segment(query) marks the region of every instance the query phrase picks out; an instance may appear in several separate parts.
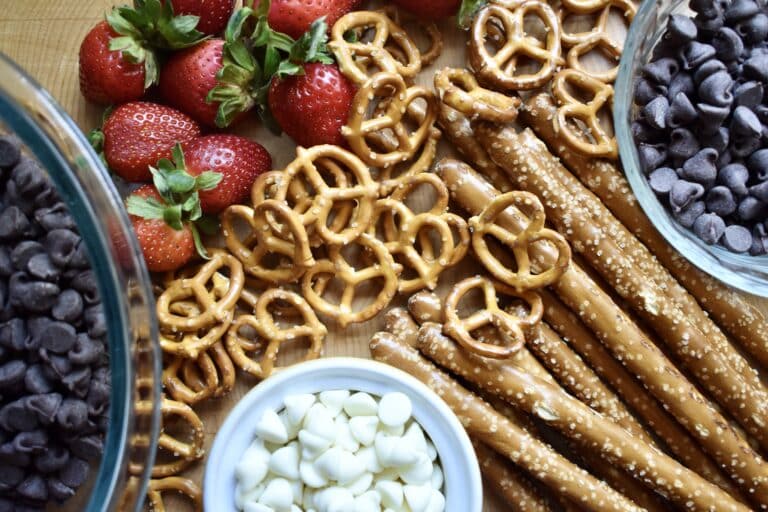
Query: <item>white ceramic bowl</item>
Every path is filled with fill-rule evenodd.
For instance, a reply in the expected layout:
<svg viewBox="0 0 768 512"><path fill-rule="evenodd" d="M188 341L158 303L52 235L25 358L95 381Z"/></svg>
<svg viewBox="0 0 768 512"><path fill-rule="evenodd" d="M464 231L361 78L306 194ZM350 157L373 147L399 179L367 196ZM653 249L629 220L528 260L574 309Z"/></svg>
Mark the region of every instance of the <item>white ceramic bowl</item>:
<svg viewBox="0 0 768 512"><path fill-rule="evenodd" d="M443 401L420 381L400 370L374 361L351 358L327 358L299 364L284 370L265 380L245 395L229 415L217 434L206 464L204 480L204 510L208 512L236 512L234 498L236 482L235 467L242 455L253 439L255 425L266 409L281 410L285 396L300 393L317 393L325 390L344 389L367 392L379 396L391 391L400 391L409 396L413 403L413 416L435 445L445 478L446 512L481 512L483 497L479 466L468 436L457 418Z"/></svg>

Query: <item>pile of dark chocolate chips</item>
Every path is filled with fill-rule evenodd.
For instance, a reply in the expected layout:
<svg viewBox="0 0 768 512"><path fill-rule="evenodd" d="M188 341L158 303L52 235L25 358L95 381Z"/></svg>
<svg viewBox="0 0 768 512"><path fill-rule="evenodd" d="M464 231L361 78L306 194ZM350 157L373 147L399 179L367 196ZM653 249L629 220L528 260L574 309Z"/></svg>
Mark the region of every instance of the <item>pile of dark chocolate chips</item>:
<svg viewBox="0 0 768 512"><path fill-rule="evenodd" d="M693 18L679 14L670 16L666 31L636 85L635 101L639 108L639 117L632 124L633 135L637 144L642 167L654 192L667 204L676 220L708 244L721 244L735 253L768 254L768 69L768 10L763 0L690 0L690 8L696 13Z"/></svg>
<svg viewBox="0 0 768 512"><path fill-rule="evenodd" d="M91 270L85 245L78 233L73 219L46 174L35 160L22 155L18 139L0 135L0 511L43 511L47 502L64 502L87 480L91 462L101 456L107 419L110 384L108 359L105 347L106 327L95 276Z"/></svg>

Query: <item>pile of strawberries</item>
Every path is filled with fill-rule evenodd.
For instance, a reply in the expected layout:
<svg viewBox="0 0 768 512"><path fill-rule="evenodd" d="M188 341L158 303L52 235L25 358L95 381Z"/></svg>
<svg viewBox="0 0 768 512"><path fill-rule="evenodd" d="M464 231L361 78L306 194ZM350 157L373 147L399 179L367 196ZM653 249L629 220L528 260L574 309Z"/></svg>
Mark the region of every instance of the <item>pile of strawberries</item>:
<svg viewBox="0 0 768 512"><path fill-rule="evenodd" d="M356 87L343 76L326 46L328 28L340 17L356 8L360 0L255 0L236 10L234 0L134 0L133 6L116 7L86 35L79 52L81 93L92 102L109 106L102 129L92 132L92 143L102 151L105 163L114 174L131 183L143 183L125 201L149 269L154 272L176 270L196 255L207 257L199 232L216 231L216 215L231 204L244 201L256 177L271 168L271 157L265 147L247 138L222 132L254 111L276 133L283 131L306 148L318 144L345 145L339 129L346 123ZM419 2L393 1L423 17L436 18L456 14L460 0L434 0Z"/></svg>

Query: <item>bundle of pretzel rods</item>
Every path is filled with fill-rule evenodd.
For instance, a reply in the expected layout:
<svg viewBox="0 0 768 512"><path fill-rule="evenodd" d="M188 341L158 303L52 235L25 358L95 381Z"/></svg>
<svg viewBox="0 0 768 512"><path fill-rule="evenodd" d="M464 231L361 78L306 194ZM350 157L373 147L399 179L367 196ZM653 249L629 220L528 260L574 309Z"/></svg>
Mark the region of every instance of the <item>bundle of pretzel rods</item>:
<svg viewBox="0 0 768 512"><path fill-rule="evenodd" d="M372 357L401 368L424 381L451 406L473 439L485 478L517 510L743 510L768 508L768 469L761 453L768 451L768 388L756 366L768 364L768 321L742 297L690 266L661 239L637 205L618 167L616 143L601 111L611 106L616 67L590 74L584 57L597 48L617 60L622 45L609 34L608 15L616 10L630 23L636 8L627 0L564 0L557 6L534 0L494 0L478 11L469 30L468 69L448 68L434 73L435 90L413 84L417 74L439 56L443 41L435 24L414 23L429 45L421 49L403 24L415 25L394 9L352 12L335 22L329 43L342 71L358 88L352 112L342 132L349 147L298 148L296 158L284 169L263 174L254 184L249 204L232 206L221 215L223 242L209 249L211 259L157 279L157 307L164 361L163 431L148 497L153 510L165 511L163 492L179 491L201 510L201 489L182 474L204 456L204 426L195 408L234 389L237 371L261 380L282 369L276 358L284 346L304 342L304 360L320 357L328 332L382 317L386 328L370 341ZM468 257L478 262L482 274L454 282L444 299L433 293L446 271ZM435 160L440 136L458 150L465 160ZM596 21L593 30L569 33L569 17L589 15ZM530 17L546 29L540 35L525 32ZM408 298L408 308L387 309L396 297ZM533 70L517 62L537 61Z"/></svg>

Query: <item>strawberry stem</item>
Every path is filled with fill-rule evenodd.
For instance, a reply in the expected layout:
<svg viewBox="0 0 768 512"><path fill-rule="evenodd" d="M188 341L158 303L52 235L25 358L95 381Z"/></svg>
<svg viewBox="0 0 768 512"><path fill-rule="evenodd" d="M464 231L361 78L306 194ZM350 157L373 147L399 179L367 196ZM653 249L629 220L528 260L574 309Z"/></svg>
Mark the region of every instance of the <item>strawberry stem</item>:
<svg viewBox="0 0 768 512"><path fill-rule="evenodd" d="M464 29L468 29L470 26L474 17L481 8L487 4L487 0L463 0L457 15L457 23L459 28Z"/></svg>

